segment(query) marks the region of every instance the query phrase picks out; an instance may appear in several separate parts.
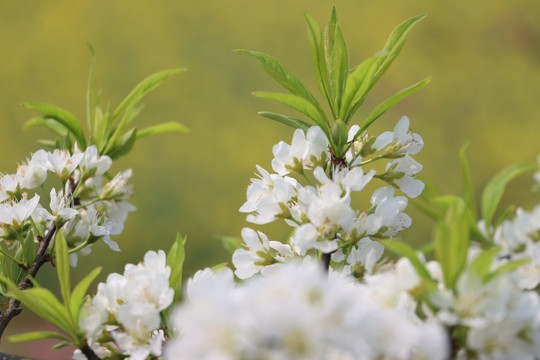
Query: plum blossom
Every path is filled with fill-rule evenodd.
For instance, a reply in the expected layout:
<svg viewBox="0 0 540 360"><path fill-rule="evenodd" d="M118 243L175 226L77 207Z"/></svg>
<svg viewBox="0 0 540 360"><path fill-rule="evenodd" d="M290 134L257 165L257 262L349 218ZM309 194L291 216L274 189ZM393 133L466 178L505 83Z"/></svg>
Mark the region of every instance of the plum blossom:
<svg viewBox="0 0 540 360"><path fill-rule="evenodd" d="M24 223L32 214L38 205L40 197L36 194L33 198L29 200L24 198L17 202L9 202L0 204L0 223L18 228L21 228Z"/></svg>
<svg viewBox="0 0 540 360"><path fill-rule="evenodd" d="M420 195L424 188L425 184L421 181L411 177L421 171L423 166L406 154L405 156L397 159L387 165L387 170L390 174L393 183L395 183L405 194L411 198L415 198Z"/></svg>
<svg viewBox="0 0 540 360"><path fill-rule="evenodd" d="M43 219L54 221L58 219L58 220L67 221L75 217L79 212L71 207L67 198L61 189L57 195L56 190L53 188L50 193L50 207L52 214L46 210L42 208L37 210Z"/></svg>
<svg viewBox="0 0 540 360"><path fill-rule="evenodd" d="M291 257L293 254L290 246L277 241L269 241L267 237L264 233L248 228L242 228L242 237L248 249L237 249L233 254L232 261L236 269L234 274L241 279L246 279L261 271L267 271L276 265L280 262L284 261L286 257Z"/></svg>
<svg viewBox="0 0 540 360"><path fill-rule="evenodd" d="M338 184L331 182L327 182L317 189L310 186L300 189L298 193L298 200L305 212L309 222L301 225L297 228L291 240L293 246L297 252L304 254L306 250L314 248L326 253L336 251L338 246L337 235L342 231L348 232L352 229L354 217L354 212L350 206L350 192L343 193L342 189Z"/></svg>
<svg viewBox="0 0 540 360"><path fill-rule="evenodd" d="M84 154L80 162L80 167L83 172L88 172L93 171L93 176L100 176L104 174L112 165L112 161L110 157L106 155L100 156L96 146L92 144L92 146L87 147L83 154ZM81 152L75 144L75 153L81 153Z"/></svg>
<svg viewBox="0 0 540 360"><path fill-rule="evenodd" d="M260 174L260 179L253 179L247 190L247 200L238 211L246 213L250 213L247 217L247 221L257 224L263 224L272 222L280 215L286 215L284 212L292 198L296 195L296 187L299 185L295 179L285 176L282 177L275 174L270 174L257 164L257 168Z"/></svg>
<svg viewBox="0 0 540 360"><path fill-rule="evenodd" d="M272 169L282 176L292 172L300 172L305 168L307 169L315 167L319 162L329 158L328 143L326 136L320 127L315 126L308 129L307 134L301 129L297 129L294 133L291 145L281 141L273 147L274 158L272 161Z"/></svg>
<svg viewBox="0 0 540 360"><path fill-rule="evenodd" d="M39 163L49 171L56 173L63 181L66 181L76 169L84 156L84 153L76 153L72 155L67 149L55 149L52 153L42 150L37 151L31 159Z"/></svg>
<svg viewBox="0 0 540 360"><path fill-rule="evenodd" d="M418 153L423 148L423 140L419 134L409 132L409 120L407 116L403 116L396 125L393 132L387 131L378 136L373 146L378 151L390 145L393 147L393 153L397 155L413 155Z"/></svg>

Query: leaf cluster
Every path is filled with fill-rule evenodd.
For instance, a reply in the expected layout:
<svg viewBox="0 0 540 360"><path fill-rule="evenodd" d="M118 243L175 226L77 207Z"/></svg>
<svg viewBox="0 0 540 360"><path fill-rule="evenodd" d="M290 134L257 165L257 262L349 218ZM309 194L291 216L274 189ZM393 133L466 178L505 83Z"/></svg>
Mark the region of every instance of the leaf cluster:
<svg viewBox="0 0 540 360"><path fill-rule="evenodd" d="M324 32L312 18L306 14L308 29L316 80L318 88L324 99L330 115L326 113L323 106L297 77L275 58L262 52L246 50L236 50L251 55L257 59L267 73L291 93L254 92L254 96L274 100L290 107L306 116L309 121L271 112L258 112L262 116L295 128L307 129L314 124L322 128L329 140L332 149L337 158L342 158L348 149L347 138L348 127L354 115L367 98L369 92L390 66L401 51L412 27L426 16L418 15L403 22L392 31L381 51L354 67L350 68L348 48L339 24L335 7L334 7ZM406 88L381 103L365 118L360 127L359 135L390 108L408 96L429 83L431 79L427 78Z"/></svg>
<svg viewBox="0 0 540 360"><path fill-rule="evenodd" d="M72 150L75 142L82 151L89 145L96 145L100 155L106 155L112 158L113 160L127 154L133 147L137 139L150 135L173 132L188 132L187 128L181 124L173 121L151 126L140 130L132 124L143 108L140 102L145 95L157 87L166 79L175 74L185 71L185 69L174 69L157 72L143 79L122 101L115 109L111 108L110 103L104 110L100 105L100 94L96 89L96 58L94 50L90 48L92 56L86 100L87 132L85 132L83 123L69 111L47 103L23 103L24 107L42 114L25 122L24 129L36 127L45 127L58 137L54 140L38 140L39 145L50 148L67 148Z"/></svg>

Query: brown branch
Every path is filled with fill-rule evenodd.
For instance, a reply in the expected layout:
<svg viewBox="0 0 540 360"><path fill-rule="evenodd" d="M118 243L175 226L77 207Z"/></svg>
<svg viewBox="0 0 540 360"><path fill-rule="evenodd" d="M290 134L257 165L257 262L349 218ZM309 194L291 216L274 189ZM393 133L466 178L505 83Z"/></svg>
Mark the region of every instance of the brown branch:
<svg viewBox="0 0 540 360"><path fill-rule="evenodd" d="M97 356L93 350L88 346L87 346L80 348L80 349L84 355L85 355L88 360L101 360L101 358Z"/></svg>

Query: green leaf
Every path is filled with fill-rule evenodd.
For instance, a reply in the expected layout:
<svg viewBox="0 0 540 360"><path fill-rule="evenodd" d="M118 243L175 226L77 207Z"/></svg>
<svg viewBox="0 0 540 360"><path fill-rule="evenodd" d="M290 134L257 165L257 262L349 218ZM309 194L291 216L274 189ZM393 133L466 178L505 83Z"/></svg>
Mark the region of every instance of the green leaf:
<svg viewBox="0 0 540 360"><path fill-rule="evenodd" d="M9 337L8 340L11 342L21 342L38 340L43 339L49 339L51 338L64 340L69 341L70 339L56 332L44 331L40 331L36 332L32 332L15 335Z"/></svg>
<svg viewBox="0 0 540 360"><path fill-rule="evenodd" d="M312 120L324 130L322 131L328 132L328 128L327 121L324 115L314 106L309 102L303 98L294 95L278 93L254 92L253 95L257 97L271 99L282 103L289 106L294 109L302 113Z"/></svg>
<svg viewBox="0 0 540 360"><path fill-rule="evenodd" d="M88 84L86 99L87 113L87 123L89 131L93 131L93 134L99 134L98 124L95 117L96 105L96 55L93 47L89 45L89 49L91 53L91 63Z"/></svg>
<svg viewBox="0 0 540 360"><path fill-rule="evenodd" d="M436 230L434 242L436 255L437 259L441 264L444 282L448 289L453 289L458 278L465 266L467 261L467 254L470 240L468 216L465 202L462 198L455 197L449 205L445 215L444 220L440 222Z"/></svg>
<svg viewBox="0 0 540 360"><path fill-rule="evenodd" d="M146 94L157 87L165 80L171 76L181 72L186 71L186 69L172 69L158 72L148 76L139 83L127 96L120 104L115 110L110 119L109 124L111 124L118 119L120 115L126 111L130 106L132 107Z"/></svg>
<svg viewBox="0 0 540 360"><path fill-rule="evenodd" d="M55 120L51 119L42 116L40 117L36 117L29 120L23 125L23 131L35 127L44 127L46 128L58 136L65 137L68 132L65 126Z"/></svg>
<svg viewBox="0 0 540 360"><path fill-rule="evenodd" d="M408 19L399 25L393 30L388 38L383 50L388 54L380 59L375 73L370 88L375 84L386 71L401 51L406 41L408 34L415 24L422 20L426 16L422 14Z"/></svg>
<svg viewBox="0 0 540 360"><path fill-rule="evenodd" d="M19 265L23 263L24 263L24 249L22 244L21 243L17 243L17 247L13 258L17 261L12 261L11 272L11 278L14 282L18 284L24 278L26 271ZM7 253L4 254L7 255Z"/></svg>
<svg viewBox="0 0 540 360"><path fill-rule="evenodd" d="M55 120L64 126L72 133L82 149L86 148L86 142L84 132L80 123L78 119L71 113L66 110L60 108L50 104L44 103L24 103L23 105L24 107L38 112L42 114L47 118Z"/></svg>
<svg viewBox="0 0 540 360"><path fill-rule="evenodd" d="M56 266L57 275L59 280L60 288L64 304L69 305L71 301L70 300L71 295L70 286L70 273L68 253L66 240L63 234L63 231L57 231L55 238L55 244Z"/></svg>
<svg viewBox="0 0 540 360"><path fill-rule="evenodd" d="M481 202L482 216L485 222L486 228L489 230L491 226L493 217L505 190L507 184L517 177L525 173L533 171L538 169L538 165L535 163L521 163L515 164L504 169L488 182L482 194Z"/></svg>
<svg viewBox="0 0 540 360"><path fill-rule="evenodd" d="M227 267L227 263L226 262L224 263L220 263L216 265L214 265L211 269L212 272L214 273L218 273Z"/></svg>
<svg viewBox="0 0 540 360"><path fill-rule="evenodd" d="M284 66L275 58L271 56L261 52L240 49L235 51L252 55L258 60L268 74L293 94L304 99L310 103L315 107L321 108L320 107L316 100L306 87Z"/></svg>
<svg viewBox="0 0 540 360"><path fill-rule="evenodd" d="M54 149L55 147L55 141L51 140L41 139L36 141L38 142L37 143L43 147L45 148Z"/></svg>
<svg viewBox="0 0 540 360"><path fill-rule="evenodd" d="M331 108L333 114L335 114L335 110L331 95L329 79L328 78L328 71L326 65L324 50L322 40L322 35L321 30L317 23L307 14L305 15L308 25L308 32L311 45L313 62L317 84L321 93L325 96Z"/></svg>
<svg viewBox="0 0 540 360"><path fill-rule="evenodd" d="M80 308L81 308L83 303L86 296L86 293L90 285L100 273L103 267L98 267L93 270L78 283L75 287L71 295L70 310L74 321L78 324Z"/></svg>
<svg viewBox="0 0 540 360"><path fill-rule="evenodd" d="M287 116L280 114L269 112L258 112L257 114L270 119L278 122L292 127L296 129L299 128L305 130L303 131L307 131L312 125L303 121L299 119Z"/></svg>
<svg viewBox="0 0 540 360"><path fill-rule="evenodd" d="M61 342L53 346L52 349L55 350L62 348L66 346L77 345L70 341L63 341L65 342Z"/></svg>
<svg viewBox="0 0 540 360"><path fill-rule="evenodd" d="M183 267L185 256L185 245L188 237L182 237L178 233L176 239L172 246L167 255L166 263L171 269L171 273L169 281L171 287L174 289L175 293L173 303L176 303L179 299L181 294L182 282L182 277Z"/></svg>
<svg viewBox="0 0 540 360"><path fill-rule="evenodd" d="M337 13L336 8L337 7L333 6L331 15L325 29L324 38L324 49L325 59L328 66L331 62L331 56L334 46L335 37L336 33L336 27L338 24Z"/></svg>
<svg viewBox="0 0 540 360"><path fill-rule="evenodd" d="M36 253L36 245L34 241L34 236L32 231L29 231L26 236L23 243L23 262L28 266L30 266L34 261Z"/></svg>
<svg viewBox="0 0 540 360"><path fill-rule="evenodd" d="M379 242L384 245L387 249L396 254L407 258L415 269L419 276L427 282L431 287L431 285L435 286L436 284L435 280L431 276L425 266L422 262L418 257L416 250L415 250L407 244L401 241L395 240L384 240Z"/></svg>
<svg viewBox="0 0 540 360"><path fill-rule="evenodd" d="M2 276L0 280L6 283L9 289L11 297L15 298L38 316L51 323L73 338L76 334L76 326L73 322L70 315L67 311L53 294L51 291L43 288L33 288L25 290L20 290L14 282Z"/></svg>
<svg viewBox="0 0 540 360"><path fill-rule="evenodd" d="M486 283L489 282L502 275L513 271L529 263L530 263L531 259L527 258L523 259L511 261L510 261L496 269L496 270L487 276L485 280Z"/></svg>
<svg viewBox="0 0 540 360"><path fill-rule="evenodd" d="M504 221L514 213L516 209L516 206L514 205L509 205L502 211L496 220L494 224L494 228L496 228L501 225Z"/></svg>
<svg viewBox="0 0 540 360"><path fill-rule="evenodd" d="M349 69L349 58L347 46L339 25L335 8L334 6L332 13L332 22L333 26L328 31L334 31L333 37L333 46L330 55L330 62L327 64L329 72L333 94L334 103L337 105L337 112L341 113L339 108L341 104L342 94L345 88Z"/></svg>
<svg viewBox="0 0 540 360"><path fill-rule="evenodd" d="M234 251L242 247L242 243L243 243L241 238L232 236L221 236L219 240L221 241L226 251L231 255L235 252Z"/></svg>
<svg viewBox="0 0 540 360"><path fill-rule="evenodd" d="M431 81L430 77L425 79L406 88L402 90L386 100L375 108L372 112L360 127L359 133L361 133L365 130L376 120L389 109L410 95L423 87Z"/></svg>
<svg viewBox="0 0 540 360"><path fill-rule="evenodd" d="M465 191L465 200L468 206L471 211L472 216L475 223L477 222L477 207L475 193L474 188L474 184L470 167L468 160L466 156L465 152L467 148L468 144L464 144L460 150L460 157L461 169L463 180L464 187Z"/></svg>
<svg viewBox="0 0 540 360"><path fill-rule="evenodd" d="M499 253L500 249L499 247L495 247L488 250L484 251L476 257L473 261L470 266L471 269L476 272L479 277L484 281L487 277L490 271L490 268L493 261Z"/></svg>
<svg viewBox="0 0 540 360"><path fill-rule="evenodd" d="M139 138L151 135L165 133L178 132L185 133L190 131L186 127L181 124L177 122L167 122L157 125L148 127L138 131L137 138Z"/></svg>
<svg viewBox="0 0 540 360"><path fill-rule="evenodd" d="M367 59L354 69L347 79L346 85L340 108L340 113L339 117L346 123L348 123L353 114L364 101L367 95L373 74L376 67L377 61L382 55L377 53L376 55Z"/></svg>
<svg viewBox="0 0 540 360"><path fill-rule="evenodd" d="M105 153L107 155L113 160L114 160L129 153L133 147L136 141L137 137L137 132L138 134L137 128L134 128L129 131L125 133L121 140L116 143L112 148Z"/></svg>

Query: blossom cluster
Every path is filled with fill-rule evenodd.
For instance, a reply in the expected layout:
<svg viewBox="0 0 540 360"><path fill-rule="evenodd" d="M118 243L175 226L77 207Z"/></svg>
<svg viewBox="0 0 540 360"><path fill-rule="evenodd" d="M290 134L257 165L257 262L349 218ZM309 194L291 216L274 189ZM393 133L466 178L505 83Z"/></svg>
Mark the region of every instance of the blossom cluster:
<svg viewBox="0 0 540 360"><path fill-rule="evenodd" d="M247 201L240 207L241 212L248 213L247 221L260 225L282 219L294 229L288 244L269 240L264 233L247 228L241 232L246 247L235 251L232 260L239 278L246 279L268 266L283 262L287 258L309 255L317 251L324 254L332 254L332 260L352 272L361 273L370 272L381 257L384 247L372 239L392 238L411 225L411 219L404 211L408 202L407 197L415 198L422 192L424 184L414 177L423 167L410 156L418 153L423 146L423 140L419 135L409 131L409 119L403 116L392 131L387 131L376 137L369 137L365 132L361 134L357 125L352 126L348 135L348 150L343 158L337 158L331 150L328 139L322 130L316 126L309 128L306 133L300 129L296 130L290 145L282 141L273 147L272 174L258 165L259 179L253 179L247 190ZM361 191L375 178L382 180L385 185L372 192L370 205L363 209L355 209L352 204L352 194ZM374 169L366 170L367 166L380 159L387 159L385 170L379 173ZM396 195L397 188L407 196Z"/></svg>
<svg viewBox="0 0 540 360"><path fill-rule="evenodd" d="M123 225L129 213L136 208L127 201L133 191L127 180L131 177L131 169L123 171L109 181L103 181L113 161L106 155L100 156L96 146L91 146L82 151L75 146L75 150L57 149L51 152L43 150L36 151L29 160L19 166L15 174L5 174L0 179L0 237L8 244L18 245L12 240L22 240L31 235L36 242L55 226L53 231L62 229L71 249L70 261L74 267L77 263L77 254L88 254L93 243L101 239L114 251L120 251L118 244L109 237L123 232ZM39 191L46 188L52 183L50 192L39 195ZM56 184L47 181L51 174L59 180ZM48 196L49 200L48 204L41 199Z"/></svg>
<svg viewBox="0 0 540 360"><path fill-rule="evenodd" d="M162 344L165 338L161 322L161 312L168 308L173 301L174 291L169 285L171 270L166 264L166 254L161 250L157 252L150 251L145 254L144 261L136 265L132 264L127 264L123 275L114 273L109 275L105 283L99 283L96 295L86 303L86 307L82 311L80 325L91 349L100 357L122 356L124 358L135 360L142 360L150 356L160 356L162 352ZM74 359L81 360L87 357L79 350L75 350Z"/></svg>
<svg viewBox="0 0 540 360"><path fill-rule="evenodd" d="M398 287L390 288L386 282L378 286L355 283L351 278L332 273L330 278L323 272L318 264L293 262L282 266L264 277L251 278L241 286L235 286L232 272L228 268L214 274L210 269L197 272L188 285L187 299L173 314L173 324L180 337L169 341L165 354L165 359L330 359L338 360L367 359L445 359L449 350L446 334L442 326L421 319L414 313L415 303L405 290L416 285L413 268L408 268L401 278L393 279ZM392 303L381 301L383 297L376 294L378 289L393 293L397 300ZM384 282L379 278L373 278L374 283ZM409 280L405 283L399 284L399 280Z"/></svg>

